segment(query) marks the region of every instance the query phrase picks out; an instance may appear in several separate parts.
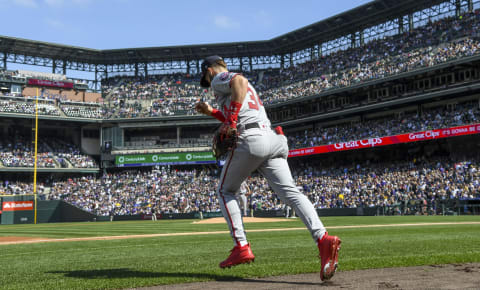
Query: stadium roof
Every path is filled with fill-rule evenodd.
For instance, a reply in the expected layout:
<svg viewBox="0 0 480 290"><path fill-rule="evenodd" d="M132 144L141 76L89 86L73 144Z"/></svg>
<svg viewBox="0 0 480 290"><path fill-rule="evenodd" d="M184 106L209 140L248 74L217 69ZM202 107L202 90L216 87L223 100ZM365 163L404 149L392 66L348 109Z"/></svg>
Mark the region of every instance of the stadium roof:
<svg viewBox="0 0 480 290"><path fill-rule="evenodd" d="M447 1L445 0L376 0L345 12L269 40L261 41L225 43L178 46L135 48L101 50L57 44L11 37L0 36L0 52L4 53L46 58L98 65L104 65L161 62L196 60L212 54L219 54L226 58L235 57L267 56L288 54L297 51L365 29L385 22Z"/></svg>

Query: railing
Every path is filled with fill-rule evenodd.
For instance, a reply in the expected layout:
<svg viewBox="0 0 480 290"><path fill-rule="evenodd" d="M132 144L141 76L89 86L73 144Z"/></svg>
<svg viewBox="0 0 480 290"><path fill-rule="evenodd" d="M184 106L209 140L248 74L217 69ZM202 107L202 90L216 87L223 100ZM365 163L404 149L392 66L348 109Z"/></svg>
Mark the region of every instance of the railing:
<svg viewBox="0 0 480 290"><path fill-rule="evenodd" d="M480 198L466 199L449 199L423 200L410 200L395 204L394 205L382 206L377 207L377 215L480 215Z"/></svg>

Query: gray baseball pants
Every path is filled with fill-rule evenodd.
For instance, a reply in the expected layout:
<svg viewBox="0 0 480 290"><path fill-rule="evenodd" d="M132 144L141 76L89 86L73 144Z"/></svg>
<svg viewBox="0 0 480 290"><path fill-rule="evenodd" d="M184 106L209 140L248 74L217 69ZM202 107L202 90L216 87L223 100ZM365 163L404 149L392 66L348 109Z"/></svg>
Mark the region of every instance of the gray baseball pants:
<svg viewBox="0 0 480 290"><path fill-rule="evenodd" d="M299 191L295 185L287 162L288 152L287 137L279 135L270 129L256 129L247 130L240 134L237 146L228 156L221 174L217 191L222 212L229 227L235 245L243 244L247 242L243 224L242 216L236 196L239 192L240 185L256 168L267 180L270 186L281 200L293 208L304 223L315 241L322 237L326 230L319 218L316 211L308 198Z"/></svg>

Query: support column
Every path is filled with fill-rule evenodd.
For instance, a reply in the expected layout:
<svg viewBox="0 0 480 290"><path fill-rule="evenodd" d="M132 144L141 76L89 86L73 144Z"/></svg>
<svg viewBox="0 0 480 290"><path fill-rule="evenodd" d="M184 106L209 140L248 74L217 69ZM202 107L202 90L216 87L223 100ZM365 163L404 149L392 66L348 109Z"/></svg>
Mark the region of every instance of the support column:
<svg viewBox="0 0 480 290"><path fill-rule="evenodd" d="M322 43L321 43L319 44L318 45L318 58L320 59L322 56L322 52L323 54L322 49Z"/></svg>
<svg viewBox="0 0 480 290"><path fill-rule="evenodd" d="M359 32L359 38L360 46L363 46L365 44L364 35L364 30L360 31Z"/></svg>
<svg viewBox="0 0 480 290"><path fill-rule="evenodd" d="M56 64L56 60L54 58L52 61L52 73L55 74L56 72L56 66L57 68Z"/></svg>
<svg viewBox="0 0 480 290"><path fill-rule="evenodd" d="M4 53L3 56L3 69L6 70L7 70L7 58L8 54L6 53Z"/></svg>
<svg viewBox="0 0 480 290"><path fill-rule="evenodd" d="M473 12L473 0L468 0L468 12Z"/></svg>
<svg viewBox="0 0 480 290"><path fill-rule="evenodd" d="M243 71L243 59L241 56L239 59L240 67L240 71Z"/></svg>
<svg viewBox="0 0 480 290"><path fill-rule="evenodd" d="M145 63L144 68L144 76L146 80L148 77L148 65L149 64Z"/></svg>
<svg viewBox="0 0 480 290"><path fill-rule="evenodd" d="M177 145L179 145L181 140L181 127L177 127Z"/></svg>
<svg viewBox="0 0 480 290"><path fill-rule="evenodd" d="M456 0L455 3L455 12L457 19L461 14L461 2L460 0Z"/></svg>
<svg viewBox="0 0 480 290"><path fill-rule="evenodd" d="M354 48L356 47L356 33L352 33L351 36L351 47Z"/></svg>
<svg viewBox="0 0 480 290"><path fill-rule="evenodd" d="M249 63L250 71L253 71L253 67L252 58L250 55L249 59Z"/></svg>
<svg viewBox="0 0 480 290"><path fill-rule="evenodd" d="M98 81L98 68L96 63L95 65L95 75L94 84L95 90L99 90Z"/></svg>
<svg viewBox="0 0 480 290"><path fill-rule="evenodd" d="M285 67L285 55L281 55L280 66L281 69L284 69Z"/></svg>
<svg viewBox="0 0 480 290"><path fill-rule="evenodd" d="M67 68L67 64L66 60L63 60L63 75L66 75L67 73L67 69L66 66Z"/></svg>
<svg viewBox="0 0 480 290"><path fill-rule="evenodd" d="M410 30L410 32L413 31L414 27L413 18L413 14L408 14L409 32Z"/></svg>
<svg viewBox="0 0 480 290"><path fill-rule="evenodd" d="M138 78L138 74L139 70L138 66L138 62L135 62L134 67L134 74L135 78Z"/></svg>
<svg viewBox="0 0 480 290"><path fill-rule="evenodd" d="M187 69L186 73L189 74L190 74L190 69L191 71L190 65L190 61L188 60L186 61Z"/></svg>
<svg viewBox="0 0 480 290"><path fill-rule="evenodd" d="M398 34L403 34L404 30L403 21L403 17L399 17L398 20Z"/></svg>
<svg viewBox="0 0 480 290"><path fill-rule="evenodd" d="M290 53L290 67L293 67L294 63L293 62L293 53Z"/></svg>

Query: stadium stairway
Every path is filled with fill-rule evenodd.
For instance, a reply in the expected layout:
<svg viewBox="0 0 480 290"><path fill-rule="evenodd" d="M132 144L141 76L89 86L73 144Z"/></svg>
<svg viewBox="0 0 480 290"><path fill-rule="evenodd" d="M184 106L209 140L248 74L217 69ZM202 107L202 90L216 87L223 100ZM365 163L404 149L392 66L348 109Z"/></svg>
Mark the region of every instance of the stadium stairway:
<svg viewBox="0 0 480 290"><path fill-rule="evenodd" d="M120 78L120 80L114 85L109 94L107 94L104 98L105 101L109 101L113 93L114 92L115 92L117 88L123 84L125 80L124 78Z"/></svg>
<svg viewBox="0 0 480 290"><path fill-rule="evenodd" d="M262 84L263 79L264 75L264 71L260 71L258 75L258 79L257 84L260 85Z"/></svg>
<svg viewBox="0 0 480 290"><path fill-rule="evenodd" d="M61 106L56 105L56 109L57 108L59 112L61 117L68 117L60 107Z"/></svg>

